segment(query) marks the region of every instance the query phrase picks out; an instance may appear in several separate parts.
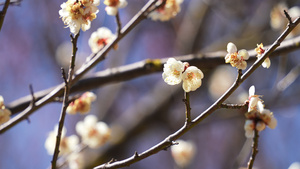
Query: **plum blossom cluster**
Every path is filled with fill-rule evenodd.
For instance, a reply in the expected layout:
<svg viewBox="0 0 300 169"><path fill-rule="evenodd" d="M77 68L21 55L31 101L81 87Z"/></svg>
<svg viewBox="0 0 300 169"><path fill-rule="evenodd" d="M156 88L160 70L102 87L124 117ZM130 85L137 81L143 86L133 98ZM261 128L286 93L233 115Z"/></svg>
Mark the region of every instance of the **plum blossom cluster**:
<svg viewBox="0 0 300 169"><path fill-rule="evenodd" d="M184 0L158 0L157 5L163 4L161 6L149 14L148 16L153 20L167 21L174 17L180 12L181 8L180 6L183 1Z"/></svg>
<svg viewBox="0 0 300 169"><path fill-rule="evenodd" d="M225 61L226 63L230 63L232 67L236 67L238 69L242 69L242 70L246 69L247 65L246 59L247 61L249 57L248 51L244 49L242 49L238 51L236 45L234 43L230 42L227 45L227 52L228 52L226 56L225 57Z"/></svg>
<svg viewBox="0 0 300 169"><path fill-rule="evenodd" d="M261 99L259 95L255 95L255 87L251 86L249 90L249 100L248 111L245 115L246 117L246 121L244 126L245 132L245 136L248 138L253 138L254 136L254 130L260 131L264 130L267 126L272 129L274 129L277 125L277 121L273 114L270 110L264 108L263 100Z"/></svg>
<svg viewBox="0 0 300 169"><path fill-rule="evenodd" d="M91 103L97 99L95 98L97 98L95 94L91 92L85 92L82 96L77 99L69 104L66 111L69 114L76 114L78 111L81 114L85 114L89 112L91 108Z"/></svg>
<svg viewBox="0 0 300 169"><path fill-rule="evenodd" d="M67 129L64 127L62 131L61 140L59 148L60 151L59 156L61 157L65 157L66 161L68 162L69 168L74 169L83 168L84 163L83 154L77 151L81 145L86 145L92 148L98 148L103 145L109 140L111 131L107 124L98 120L96 116L92 115L89 115L85 117L84 121L79 121L76 126L76 131L81 137L81 143L77 135L66 136ZM53 131L50 132L45 142L45 147L49 155L53 155L55 147L57 134L58 126L56 125Z"/></svg>
<svg viewBox="0 0 300 169"><path fill-rule="evenodd" d="M65 25L70 28L70 32L74 34L76 34L80 31L80 27L83 31L90 29L91 25L91 21L93 21L96 17L96 15L99 11L97 6L100 4L100 0L67 0L69 1L63 3L61 6L61 10L59 10L59 14L63 21Z"/></svg>
<svg viewBox="0 0 300 169"><path fill-rule="evenodd" d="M10 110L5 108L4 101L3 97L0 95L0 125L10 120L10 116L11 114Z"/></svg>
<svg viewBox="0 0 300 169"><path fill-rule="evenodd" d="M200 87L202 83L202 79L204 76L203 72L201 70L194 66L189 66L189 63L185 62L183 63L173 58L169 58L167 62L164 65L162 77L167 84L171 85L175 85L181 83L182 80L183 82L182 86L185 92L195 91L196 89Z"/></svg>
<svg viewBox="0 0 300 169"><path fill-rule="evenodd" d="M126 0L104 0L104 4L106 5L105 10L106 11L108 15L112 15L113 16L117 15L118 11L119 8L123 8L127 6L127 4L128 4Z"/></svg>
<svg viewBox="0 0 300 169"><path fill-rule="evenodd" d="M111 131L107 124L103 122L99 121L99 123L97 117L93 115L87 115L84 120L77 123L76 128L77 133L82 137L82 142L87 145L91 148L97 148L101 146L106 143L109 139L111 135Z"/></svg>
<svg viewBox="0 0 300 169"><path fill-rule="evenodd" d="M112 42L112 41L116 36L108 28L104 27L101 27L96 30L98 31L93 32L90 37L88 43L93 53L96 53L106 46L108 44ZM113 47L116 49L117 49L117 46Z"/></svg>
<svg viewBox="0 0 300 169"><path fill-rule="evenodd" d="M258 59L262 57L262 56L265 51L263 44L262 43L258 45L257 43L257 48L255 48L255 50L257 54L257 56L256 56ZM262 64L263 67L265 68L269 68L271 64L271 62L269 58L270 57L267 57Z"/></svg>
<svg viewBox="0 0 300 169"><path fill-rule="evenodd" d="M67 155L75 150L79 142L79 138L75 135L72 135L67 137L66 134L67 131L65 127L63 127L62 134L61 133L60 151L59 156ZM49 155L52 155L54 152L56 140L56 138L58 130L58 125L56 125L54 129L54 130L49 133L45 143L45 147Z"/></svg>
<svg viewBox="0 0 300 169"><path fill-rule="evenodd" d="M171 148L171 154L176 164L181 168L185 168L190 164L194 157L195 156L196 148L195 144L189 141L179 140L175 141L179 144L175 145L174 144Z"/></svg>

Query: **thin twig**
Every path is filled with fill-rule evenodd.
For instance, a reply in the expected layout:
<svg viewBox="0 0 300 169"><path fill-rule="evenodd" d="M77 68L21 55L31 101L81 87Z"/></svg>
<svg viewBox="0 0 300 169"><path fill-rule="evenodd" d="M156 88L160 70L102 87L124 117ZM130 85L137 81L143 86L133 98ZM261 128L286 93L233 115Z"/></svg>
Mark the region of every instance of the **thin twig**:
<svg viewBox="0 0 300 169"><path fill-rule="evenodd" d="M246 169L252 169L255 159L256 156L258 152L258 145L259 131L255 129L254 131L254 135L252 147L252 154L250 158L248 164L248 168Z"/></svg>
<svg viewBox="0 0 300 169"><path fill-rule="evenodd" d="M191 114L190 99L189 92L183 92L185 93L184 95L184 99L183 99L185 104L186 110L185 109L186 118L186 122L188 126L191 122Z"/></svg>
<svg viewBox="0 0 300 169"><path fill-rule="evenodd" d="M86 64L76 71L75 75L72 80L72 84L76 82L81 78L90 70L96 65L100 62L105 59L105 56L110 50L112 48L137 25L143 20L147 17L148 9L159 0L151 0L128 22L121 31L121 34L117 37L109 44L106 45L103 50L102 50L91 60ZM0 126L0 134L3 133L17 124L23 120L37 110L48 103L52 102L55 98L62 95L64 91L65 86L63 82L62 84L60 84L55 88L51 90L51 92L36 102L36 106L32 108L28 107L23 111L11 119L7 122Z"/></svg>
<svg viewBox="0 0 300 169"><path fill-rule="evenodd" d="M232 104L222 103L220 107L220 108L231 109L238 109L247 108L248 106L249 105L245 103L241 104Z"/></svg>
<svg viewBox="0 0 300 169"><path fill-rule="evenodd" d="M35 98L33 88L31 84L30 83L29 88L32 100L31 101L31 106L35 106L36 99Z"/></svg>
<svg viewBox="0 0 300 169"><path fill-rule="evenodd" d="M0 13L0 31L1 31L4 20L8 7L10 3L10 0L6 0L2 10Z"/></svg>
<svg viewBox="0 0 300 169"><path fill-rule="evenodd" d="M114 162L109 164L103 164L96 167L94 168L97 169L104 169L119 168L128 166L139 161L159 152L159 151L163 150L172 145L172 141L173 141L179 138L185 133L194 127L211 114L216 110L220 108L222 103L238 88L240 84L250 76L262 63L280 44L284 39L294 28L298 23L299 25L300 19L298 18L291 24L289 24L287 28L281 35L265 53L250 67L246 73L242 75L240 69L238 76L236 80L232 86L213 104L206 110L192 121L190 125L187 125L187 123L177 131L169 136L159 143L142 153L137 157L133 156L123 160Z"/></svg>
<svg viewBox="0 0 300 169"><path fill-rule="evenodd" d="M63 100L63 104L61 112L61 116L60 116L58 128L54 153L53 158L51 163L52 167L52 169L54 169L56 168L56 164L58 157L59 153L59 149L61 138L62 131L64 124L66 114L66 110L68 106L69 102L68 99L70 91L70 88L72 83L72 79L74 71L76 57L77 49L77 42L79 35L79 33L77 33L74 38L71 34L71 41L73 45L73 49L71 59L69 68L68 79L67 79L63 68L62 70L62 74L65 84L65 88Z"/></svg>
<svg viewBox="0 0 300 169"><path fill-rule="evenodd" d="M11 0L9 5L20 5L20 4L22 0ZM6 2L2 2L1 1L0 6L5 5Z"/></svg>
<svg viewBox="0 0 300 169"><path fill-rule="evenodd" d="M117 26L117 36L119 36L121 32L121 28L122 28L120 19L119 12L117 12L116 17L115 15Z"/></svg>
<svg viewBox="0 0 300 169"><path fill-rule="evenodd" d="M71 93L84 91L103 86L112 83L120 82L129 80L150 74L162 71L163 64L167 61L168 58L163 58L161 59L149 60L145 60L122 66L115 68L111 68L101 71L94 73L94 75L88 78L80 80L71 88ZM188 62L204 70L212 69L220 65L225 64L224 59L226 52L222 51L217 51L217 52L193 54L185 55L176 57L176 59L184 62ZM284 41L270 56L274 57L286 53L291 52L300 48L300 36L295 38ZM31 99L30 95L23 97L16 100L5 106L14 114L21 111L27 108L30 103ZM35 93L36 101L44 97L56 88L60 85L43 90ZM248 51L250 55L249 61L253 61L257 60L256 53L253 49ZM270 45L265 47L270 48ZM62 97L62 94L58 96Z"/></svg>

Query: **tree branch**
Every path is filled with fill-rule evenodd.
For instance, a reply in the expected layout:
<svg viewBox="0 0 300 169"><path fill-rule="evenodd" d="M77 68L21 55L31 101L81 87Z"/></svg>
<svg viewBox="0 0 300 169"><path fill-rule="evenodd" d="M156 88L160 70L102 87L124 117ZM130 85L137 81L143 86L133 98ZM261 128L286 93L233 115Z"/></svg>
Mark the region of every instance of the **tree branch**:
<svg viewBox="0 0 300 169"><path fill-rule="evenodd" d="M88 78L80 80L71 88L71 93L84 91L89 90L106 85L111 83L115 83L129 80L150 74L162 71L163 64L167 61L167 58L163 58L165 59L146 60L134 63L116 68L112 68L97 72L92 76ZM184 62L188 62L198 67L201 67L202 70L206 70L214 68L217 66L225 64L224 57L227 53L224 51L217 51L217 52L193 54L175 57L176 59ZM300 48L300 36L289 40L284 41L269 57L274 57L284 53L291 52ZM5 106L14 114L23 110L28 106L31 100L31 96L28 95L12 102ZM43 90L35 93L36 101L44 97L56 88L57 88L61 85ZM256 61L256 53L253 48L252 50L249 50L250 57L249 61ZM61 97L62 95L57 95L57 97ZM270 45L265 47L270 48Z"/></svg>
<svg viewBox="0 0 300 169"><path fill-rule="evenodd" d="M284 32L281 35L261 57L248 69L246 73L241 76L240 70L238 76L236 80L232 86L213 104L206 110L201 114L194 119L191 123L191 125L186 125L187 123L184 124L184 126L174 133L170 135L162 141L156 145L142 153L137 155L134 155L124 160L110 163L103 164L99 166L95 167L95 169L104 169L119 168L129 166L134 163L139 161L147 157L157 153L160 151L165 149L171 146L173 141L177 139L192 128L194 127L211 114L216 110L221 107L221 105L239 86L239 85L249 77L262 63L280 44L284 39L295 27L295 26L299 24L300 20L300 18L298 18L292 23L288 24L288 26Z"/></svg>
<svg viewBox="0 0 300 169"><path fill-rule="evenodd" d="M4 20L8 7L10 3L10 0L6 0L2 10L0 13L0 31L1 31Z"/></svg>
<svg viewBox="0 0 300 169"><path fill-rule="evenodd" d="M252 147L252 154L250 158L248 164L248 168L246 169L252 169L255 159L256 156L258 152L258 145L259 131L255 129L254 132L255 134L254 135Z"/></svg>
<svg viewBox="0 0 300 169"><path fill-rule="evenodd" d="M105 57L105 56L110 50L115 45L125 36L138 24L144 19L146 18L149 12L148 9L152 7L157 1L158 0L150 0L129 22L124 27L121 31L121 32L111 43L107 45L91 60L86 64L76 71L75 75L74 75L72 80L72 84L76 82L86 73L90 70L97 64L106 58ZM36 102L36 106L31 108L32 107L27 107L26 109L16 116L12 118L12 119L0 126L0 134L3 133L9 129L23 120L37 110L48 103L52 102L55 98L62 95L64 91L64 82L56 87L48 94Z"/></svg>
<svg viewBox="0 0 300 169"><path fill-rule="evenodd" d="M59 149L61 140L61 136L64 124L66 114L66 110L69 104L68 97L69 97L70 89L72 82L72 78L74 71L76 56L77 50L78 50L77 46L77 42L79 35L79 33L77 33L74 38L71 33L71 36L70 34L72 45L73 45L73 49L69 68L68 79L67 79L63 68L62 71L62 76L64 80L65 84L65 88L64 93L62 110L61 111L61 115L59 121L58 129L57 134L55 148L52 161L52 169L56 169L56 164L58 157L59 153Z"/></svg>

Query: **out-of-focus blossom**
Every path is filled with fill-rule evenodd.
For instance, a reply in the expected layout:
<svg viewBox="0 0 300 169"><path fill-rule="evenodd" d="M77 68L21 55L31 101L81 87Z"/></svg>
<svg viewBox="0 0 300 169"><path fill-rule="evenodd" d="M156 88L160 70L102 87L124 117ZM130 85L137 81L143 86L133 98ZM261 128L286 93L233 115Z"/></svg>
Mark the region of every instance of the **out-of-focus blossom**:
<svg viewBox="0 0 300 169"><path fill-rule="evenodd" d="M286 27L288 23L288 20L285 15L283 11L286 10L290 16L292 20L293 20L300 16L300 8L297 6L291 7L289 10L288 7L285 2L282 2L273 7L273 8L270 14L270 19L271 17L270 24L272 29L279 31L283 31ZM300 32L300 28L298 27L297 27L287 36L292 37L299 34Z"/></svg>
<svg viewBox="0 0 300 169"><path fill-rule="evenodd" d="M254 134L255 124L253 120L248 120L248 118L245 122L244 128L245 130L245 136L248 138L253 138L254 136Z"/></svg>
<svg viewBox="0 0 300 169"><path fill-rule="evenodd" d="M184 71L183 76L183 88L185 91L186 92L194 91L200 87L202 83L202 79L204 76L202 71L196 67L194 66L190 66Z"/></svg>
<svg viewBox="0 0 300 169"><path fill-rule="evenodd" d="M84 167L84 157L82 153L74 153L70 154L67 158L67 159L69 166L70 169L83 169Z"/></svg>
<svg viewBox="0 0 300 169"><path fill-rule="evenodd" d="M91 148L97 148L101 146L107 142L110 137L111 133L111 131L107 124L103 122L97 122L97 117L93 115L89 115L85 117L84 121L81 121L77 123L76 128L77 133L82 136L82 142L87 145Z"/></svg>
<svg viewBox="0 0 300 169"><path fill-rule="evenodd" d="M91 107L91 103L97 99L95 98L97 98L95 94L91 92L85 92L82 96L69 104L66 111L69 114L76 114L78 111L81 114L85 114L89 112Z"/></svg>
<svg viewBox="0 0 300 169"><path fill-rule="evenodd" d="M293 162L289 167L288 169L300 169L300 162Z"/></svg>
<svg viewBox="0 0 300 169"><path fill-rule="evenodd" d="M173 145L171 148L171 152L172 156L174 159L175 163L179 166L183 168L189 165L193 159L195 155L196 150L196 146L192 142L181 140L177 140L178 145Z"/></svg>
<svg viewBox="0 0 300 169"><path fill-rule="evenodd" d="M189 63L186 62L184 63L173 58L169 58L166 64L164 64L163 72L162 77L167 84L171 85L175 85L181 83L182 80L183 82L182 86L185 92L195 91L195 90L201 86L202 82L202 80L201 80L204 76L202 71L196 67L194 66L189 66Z"/></svg>
<svg viewBox="0 0 300 169"><path fill-rule="evenodd" d="M127 2L126 0L104 0L104 4L107 5L105 9L105 11L106 11L108 15L113 15L113 16L117 15L118 11L118 8L122 8L126 7L128 3Z"/></svg>
<svg viewBox="0 0 300 169"><path fill-rule="evenodd" d="M59 156L66 155L67 155L76 149L78 145L79 141L78 137L76 135L72 135L68 137L65 136L67 131L66 132L65 126L62 131L61 138L60 146L59 149L60 151ZM49 155L52 155L54 152L56 142L56 138L58 130L58 125L56 125L53 131L50 132L45 142L45 147Z"/></svg>
<svg viewBox="0 0 300 169"><path fill-rule="evenodd" d="M63 21L65 25L70 28L70 32L74 34L76 34L79 32L80 28L84 31L90 29L91 25L91 21L95 19L98 12L99 11L97 7L100 3L100 0L67 0L69 1L63 3L61 6L62 9L58 12Z"/></svg>
<svg viewBox="0 0 300 169"><path fill-rule="evenodd" d="M245 114L246 118L245 127L244 125L245 132L245 136L248 138L253 138L254 134L254 130L260 131L264 130L267 125L270 129L274 129L277 125L277 121L273 114L270 110L264 108L263 101L260 99L258 95L254 95L255 90L255 86L251 86L249 90L249 103L248 112Z"/></svg>
<svg viewBox="0 0 300 169"><path fill-rule="evenodd" d="M167 63L164 64L163 72L162 76L165 82L170 85L174 85L179 84L182 80L182 73L184 70L184 65L181 61L177 61L177 60L173 58L169 58L167 62Z"/></svg>
<svg viewBox="0 0 300 169"><path fill-rule="evenodd" d="M112 41L116 36L107 28L105 27L100 27L102 28L98 28L97 31L93 32L90 37L88 43L93 53L97 53L99 51Z"/></svg>
<svg viewBox="0 0 300 169"><path fill-rule="evenodd" d="M181 8L180 6L183 1L184 0L159 0L157 3L157 5L164 3L163 5L149 14L148 16L153 20L167 21L174 17L180 12Z"/></svg>
<svg viewBox="0 0 300 169"><path fill-rule="evenodd" d="M262 57L262 56L265 51L265 50L262 43L258 45L257 43L257 48L255 48L255 50L257 54L257 56L256 56L258 59ZM263 67L265 68L269 68L271 64L271 62L269 58L270 57L267 57L262 64Z"/></svg>
<svg viewBox="0 0 300 169"><path fill-rule="evenodd" d="M4 101L3 97L0 95L0 125L10 120L11 111L10 110L5 108Z"/></svg>
<svg viewBox="0 0 300 169"><path fill-rule="evenodd" d="M230 41L227 45L227 51L228 53L225 57L225 61L226 63L230 63L232 67L236 67L236 68L244 70L247 66L247 62L244 60L248 60L249 56L248 51L244 49L237 51L237 49L236 45L231 42Z"/></svg>

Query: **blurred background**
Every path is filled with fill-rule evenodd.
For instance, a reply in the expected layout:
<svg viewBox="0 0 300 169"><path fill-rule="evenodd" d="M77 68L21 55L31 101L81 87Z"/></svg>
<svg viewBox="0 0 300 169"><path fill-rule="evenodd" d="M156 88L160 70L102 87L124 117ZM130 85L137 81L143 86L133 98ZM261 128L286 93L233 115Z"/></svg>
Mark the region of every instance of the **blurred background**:
<svg viewBox="0 0 300 169"><path fill-rule="evenodd" d="M300 6L300 2L296 0L281 1L277 0L253 0L249 1L231 0L226 1L216 0L185 0L177 17L167 22L153 21L149 19L142 22L120 42L118 50L109 52L107 59L96 66L87 76L97 71L137 62L146 59L164 58L202 52L225 51L228 42L234 42L239 49L254 49L259 42L268 45L275 41L284 28L270 24L270 12L280 3L285 2L287 7ZM160 72L128 81L112 84L91 90L99 97L93 104L91 113L112 127L112 140L104 146L96 150L84 149L86 168L91 168L106 162L113 158L120 160L133 155L135 151L140 153L158 143L184 125L184 113L183 92L181 85L171 86L164 83ZM34 92L52 87L63 82L61 76L60 67L66 67L69 62L71 47L69 28L65 28L58 14L62 1L23 0L19 5L9 6L0 36L0 71L1 83L0 92L6 105L19 98L30 94L29 85L33 86ZM259 152L254 165L256 169L287 169L293 162L300 161L300 122L300 82L299 76L300 50L271 58L271 65L270 69L258 68L226 102L231 103L242 103L247 99L249 86L255 85L257 94L262 95L267 108L273 111L278 123L274 131L268 128L261 132L259 139ZM188 169L235 169L246 167L251 150L251 140L247 140L244 135L244 126L245 118L242 110L231 110L219 109L181 138L194 142L197 148L196 154ZM0 136L0 169L37 168L48 168L52 159L44 147L44 143L49 133L58 122L61 107L61 103L51 103L38 110L25 121L20 123ZM213 103L233 82L237 73L230 65L224 65L209 69L205 69L202 87L191 93L192 116L196 117ZM89 31L81 32L78 42L78 49L77 69L91 52L88 45L88 40L92 32L103 25L114 31L116 26L114 17L106 15L103 2L101 0L100 10ZM178 168L171 157L170 149L159 153L128 167L134 169L174 169ZM147 1L143 0L128 0L128 6L120 10L121 21L124 26ZM76 133L74 128L78 121L84 119L83 115L68 115L66 119L67 136ZM294 78L289 85L283 85L281 81L291 70ZM285 25L285 20L279 22ZM297 31L290 38L297 35Z"/></svg>

